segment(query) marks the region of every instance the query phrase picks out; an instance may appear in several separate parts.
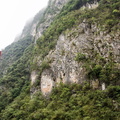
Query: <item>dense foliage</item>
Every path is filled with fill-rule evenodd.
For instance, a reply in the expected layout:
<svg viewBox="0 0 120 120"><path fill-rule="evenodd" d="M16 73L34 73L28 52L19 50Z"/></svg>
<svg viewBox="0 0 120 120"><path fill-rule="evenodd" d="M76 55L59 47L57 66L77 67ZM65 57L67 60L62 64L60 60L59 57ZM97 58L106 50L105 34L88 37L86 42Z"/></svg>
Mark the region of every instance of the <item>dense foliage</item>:
<svg viewBox="0 0 120 120"><path fill-rule="evenodd" d="M109 87L106 91L95 90L97 91L92 90L88 84L86 84L83 86L76 84L69 85L65 85L61 84L59 87L55 88L51 94L50 98L47 99L43 98L38 92L37 96L30 99L29 94L25 95L28 91L26 90L22 92L20 96L15 99L6 109L1 112L0 117L1 115L0 120L50 120L119 120L120 116L120 108L119 110L120 104L120 96L119 91L120 93L120 88L119 86L113 87L114 86Z"/></svg>
<svg viewBox="0 0 120 120"><path fill-rule="evenodd" d="M5 76L4 74L4 77L0 79L0 111L5 108L5 106L9 105L9 103L13 102L14 98L18 96L20 96L18 95L26 89L29 88L30 83L29 79L30 75L30 61L32 53L31 52L33 47L32 45L28 47L25 51L22 57L18 60L10 67L9 68L6 74Z"/></svg>
<svg viewBox="0 0 120 120"><path fill-rule="evenodd" d="M108 61L97 53L95 55L93 52L92 57L87 58L85 54L78 53L75 58L76 61L80 63L81 62L83 63L83 67L86 69L88 78L90 79L88 80L94 80L98 79L100 83L104 83L103 82L107 84L105 85L111 85L109 84L116 85L117 83L120 79L120 69L118 68L118 64L114 62L113 57L111 54L108 56L109 60L110 61Z"/></svg>
<svg viewBox="0 0 120 120"><path fill-rule="evenodd" d="M23 53L28 46L33 42L32 40L32 36L27 36L18 41L13 43L7 47L6 46L5 50L2 51L2 59L0 61L0 76L1 78L3 73L6 69L7 71L7 68L19 59L23 54Z"/></svg>

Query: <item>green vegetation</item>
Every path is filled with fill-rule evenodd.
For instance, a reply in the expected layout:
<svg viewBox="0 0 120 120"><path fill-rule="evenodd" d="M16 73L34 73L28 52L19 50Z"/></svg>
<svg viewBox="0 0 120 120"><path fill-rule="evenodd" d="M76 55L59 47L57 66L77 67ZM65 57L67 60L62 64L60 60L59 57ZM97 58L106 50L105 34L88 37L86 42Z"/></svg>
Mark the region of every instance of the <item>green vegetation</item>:
<svg viewBox="0 0 120 120"><path fill-rule="evenodd" d="M62 16L67 14L72 11L80 9L83 5L86 5L86 3L92 3L95 1L93 0L73 0L75 1L71 0L70 0L66 6L64 6L59 16ZM96 0L99 1L101 0Z"/></svg>
<svg viewBox="0 0 120 120"><path fill-rule="evenodd" d="M0 113L0 120L50 120L119 120L120 116L120 108L119 110L120 104L120 96L119 91L120 93L120 88L119 86L113 87L114 86L109 87L106 91L95 90L97 91L92 90L87 84L83 86L76 84L69 85L65 85L61 84L60 86L54 89L49 99L47 99L43 98L40 94L36 94L36 95L37 96L30 100L29 94L25 95L27 91L22 92L20 96L16 98L12 104L11 104L4 110Z"/></svg>
<svg viewBox="0 0 120 120"><path fill-rule="evenodd" d="M112 61L112 56L109 56L109 62L107 61L98 54L93 55L91 58L86 58L86 56L84 54L78 53L75 58L75 59L78 63L82 62L83 63L83 67L85 67L87 72L87 77L88 75L89 80L94 80L98 79L100 83L104 82L108 85L113 84L111 85L116 85L117 81L119 81L120 77L120 71L117 65L114 61L113 59Z"/></svg>
<svg viewBox="0 0 120 120"><path fill-rule="evenodd" d="M28 47L24 52L23 56L18 60L10 67L9 68L6 74L5 76L4 74L4 77L0 79L0 88L2 85L2 88L0 90L0 112L3 109L12 102L13 102L13 101L17 96L24 91L28 90L30 83L30 77L29 79L30 75L30 58L32 54L31 52L33 47L32 45Z"/></svg>
<svg viewBox="0 0 120 120"><path fill-rule="evenodd" d="M13 43L7 47L6 46L5 50L3 50L2 60L0 60L0 77L2 77L2 75L5 70L6 69L12 64L16 62L23 54L25 50L33 41L32 40L32 36L27 36L22 39L18 41Z"/></svg>
<svg viewBox="0 0 120 120"><path fill-rule="evenodd" d="M50 68L49 62L45 61L43 61L40 68L41 68L42 72L45 68L46 69Z"/></svg>
<svg viewBox="0 0 120 120"><path fill-rule="evenodd" d="M99 6L95 11L94 9L89 11L89 13L88 11L86 15L85 13L87 19L88 19L90 23L94 23L92 22L96 23L94 22L98 23L103 26L104 24L104 28L106 31L107 29L109 33L111 30L115 30L119 29L119 24L118 26L119 20L120 11L119 9L120 1L118 0L100 0Z"/></svg>
<svg viewBox="0 0 120 120"><path fill-rule="evenodd" d="M82 61L87 60L86 56L85 55L85 54L78 53L75 58L75 60L79 62Z"/></svg>
<svg viewBox="0 0 120 120"><path fill-rule="evenodd" d="M108 85L113 84L111 85L116 85L116 82L119 81L120 72L116 64L112 62L108 62L110 63L107 63L104 65L94 63L91 68L91 69L88 70L88 77L91 79L96 80L94 79L98 79L101 81L99 82L104 82Z"/></svg>

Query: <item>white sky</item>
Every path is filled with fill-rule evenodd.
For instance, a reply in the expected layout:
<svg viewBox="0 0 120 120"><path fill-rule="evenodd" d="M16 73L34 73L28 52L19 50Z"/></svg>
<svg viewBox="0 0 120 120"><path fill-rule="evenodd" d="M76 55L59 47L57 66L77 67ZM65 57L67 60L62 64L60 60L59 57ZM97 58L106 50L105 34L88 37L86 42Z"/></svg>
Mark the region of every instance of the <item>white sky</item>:
<svg viewBox="0 0 120 120"><path fill-rule="evenodd" d="M26 22L27 21L31 18L35 16L34 15L47 5L48 1L49 0L0 0L0 50L3 49L14 41L15 36L22 32L22 30Z"/></svg>

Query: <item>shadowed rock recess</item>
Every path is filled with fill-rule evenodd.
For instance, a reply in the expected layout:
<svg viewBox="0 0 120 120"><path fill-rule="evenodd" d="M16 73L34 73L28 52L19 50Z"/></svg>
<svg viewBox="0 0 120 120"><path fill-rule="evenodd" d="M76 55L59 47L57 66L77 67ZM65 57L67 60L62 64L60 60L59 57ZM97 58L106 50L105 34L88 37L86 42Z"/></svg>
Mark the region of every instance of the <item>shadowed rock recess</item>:
<svg viewBox="0 0 120 120"><path fill-rule="evenodd" d="M21 35L18 36L12 44L5 48L2 52L2 56L0 59L0 120L119 120L120 118L120 21L119 23L120 15L120 0L49 0L48 6L37 13L34 18L27 23L24 28Z"/></svg>

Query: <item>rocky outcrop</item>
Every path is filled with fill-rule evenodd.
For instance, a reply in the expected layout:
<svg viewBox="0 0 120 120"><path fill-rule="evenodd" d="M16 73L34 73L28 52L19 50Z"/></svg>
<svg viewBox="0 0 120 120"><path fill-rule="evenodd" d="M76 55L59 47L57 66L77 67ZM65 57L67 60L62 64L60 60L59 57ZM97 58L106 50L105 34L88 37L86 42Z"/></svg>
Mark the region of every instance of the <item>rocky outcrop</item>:
<svg viewBox="0 0 120 120"><path fill-rule="evenodd" d="M30 79L31 77L31 85L35 85L33 84L35 83L38 76L38 72L36 71L32 71L31 75Z"/></svg>
<svg viewBox="0 0 120 120"><path fill-rule="evenodd" d="M44 93L42 94L46 96L47 95L52 91L52 87L53 88L55 83L53 74L52 70L48 69L49 70L46 70L42 73L41 78L41 83L40 81L41 87L41 92Z"/></svg>
<svg viewBox="0 0 120 120"><path fill-rule="evenodd" d="M120 63L120 51L119 47L120 47L119 41L119 37L120 35L119 31L114 34L112 33L107 33L103 31L100 31L96 25L89 25L87 22L83 21L77 28L73 28L69 33L69 30L66 31L66 33L60 35L58 40L57 43L55 50L51 51L45 59L51 59L52 63L50 63L51 69L52 72L49 71L49 72L45 70L42 75L41 84L41 90L44 95L49 94L51 91L52 87L56 85L61 82L66 83L78 83L82 84L86 81L87 81L86 75L86 71L84 67L83 68L84 64L83 62L78 63L75 59L77 53L81 53L85 55L88 59L93 57L93 52L98 54L104 58L107 60L105 61L109 61L109 55L111 51L113 54L113 59L115 60L114 62ZM94 89L98 89L101 85L101 89L104 90L105 88L103 84L100 84L98 80L94 80L94 81L91 80L93 88ZM52 76L55 76L54 79L51 76L52 73Z"/></svg>
<svg viewBox="0 0 120 120"><path fill-rule="evenodd" d="M49 26L52 22L57 14L61 11L62 7L70 0L50 0L48 6L40 11L36 15L33 19L28 21L24 28L22 33L20 37L20 39L25 37L27 35L31 35L33 36L35 41L34 43L36 44L36 41L43 33Z"/></svg>
<svg viewBox="0 0 120 120"><path fill-rule="evenodd" d="M97 0L94 0L94 2L90 3L87 2L86 5L82 5L84 6L80 9L86 9L84 8L90 9L94 9L98 7L98 5L99 5Z"/></svg>
<svg viewBox="0 0 120 120"><path fill-rule="evenodd" d="M32 28L27 29L27 25L24 29L24 30L25 31L32 30L28 33L33 36L35 45L38 38L40 38L44 31L47 29L54 19L56 15L58 15L61 10L63 7L69 0L50 0L48 4L48 7L45 9L44 9L37 14L39 15L36 15L32 23L33 24L31 24L28 26ZM35 71L32 71L31 74L31 85L36 82L37 75ZM50 86L49 85L50 80L52 80L50 76L48 79L48 83L47 81L44 83L44 81L42 81L42 80L46 78L45 76L44 78L44 74L42 74L41 81L42 82L41 84L45 84L49 84L47 85L46 86ZM33 59L36 59L38 61L38 65L42 64L41 63L41 61L39 57L40 56L37 56ZM35 91L37 91L34 86L32 87L31 88L31 93L35 93ZM44 91L45 87L44 85L44 87L41 86L41 89L44 89L41 91ZM49 90L45 90L47 91L51 91L51 87ZM47 92L42 92L44 93L42 94L47 94ZM41 18L39 17L40 15L41 17ZM21 35L24 36L24 35L25 34ZM22 32L24 33L26 32L24 32ZM40 19L37 19L38 18ZM34 63L34 60L33 61ZM53 84L52 85L53 87Z"/></svg>
<svg viewBox="0 0 120 120"><path fill-rule="evenodd" d="M57 14L59 14L59 13L64 5L70 0L50 0L47 8L45 12L44 11L44 16L41 22L40 20L39 22L36 26L35 29L36 27L36 33L34 34L35 36L34 35L35 39L35 43L36 41L43 33L49 26L52 22Z"/></svg>
<svg viewBox="0 0 120 120"><path fill-rule="evenodd" d="M96 23L92 24L85 19L76 27L69 30L68 28L64 33L63 33L59 36L55 49L50 51L48 55L43 59L46 61L50 61L49 65L50 67L49 69L45 69L42 73L39 79L40 79L40 85L39 87L45 96L51 93L53 87L59 84L60 82L65 83L75 83L84 84L88 79L86 75L86 71L84 61L76 61L75 59L78 53L80 53L84 55L86 59L88 59L92 61L94 57L94 62L97 64L99 62L98 58L95 58L97 54L98 55L104 59L106 63L110 61L110 57L112 54L112 59L114 63L118 63L118 68L120 68L120 45L119 41L120 33L119 31L114 32L110 32L106 30L105 31L101 30L101 27L97 24ZM45 12L43 18L44 18L41 22L34 26L37 30L32 33L34 33L33 35L35 39L35 41L39 38L48 27L51 23L55 17L60 11L64 5L65 4L66 4L68 0L51 0L48 7ZM100 83L98 79L92 79L88 82L92 85L93 89L99 89L97 88L104 90L106 85L102 85L105 83ZM97 7L98 7L98 1L96 0L92 3L88 3L84 6L80 8L82 9L86 9L84 8L93 9ZM37 65L40 67L42 63L40 56L35 56L33 61L37 61ZM34 82L36 82L36 79L34 79ZM50 12L53 11L55 12ZM34 89L33 92L34 94Z"/></svg>

